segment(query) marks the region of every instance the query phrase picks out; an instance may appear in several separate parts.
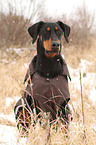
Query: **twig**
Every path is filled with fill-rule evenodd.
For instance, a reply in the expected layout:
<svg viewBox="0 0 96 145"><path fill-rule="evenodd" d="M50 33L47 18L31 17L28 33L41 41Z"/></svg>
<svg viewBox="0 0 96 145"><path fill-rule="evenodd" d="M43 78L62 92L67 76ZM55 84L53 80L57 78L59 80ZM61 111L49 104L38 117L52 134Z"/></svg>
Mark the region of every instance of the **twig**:
<svg viewBox="0 0 96 145"><path fill-rule="evenodd" d="M83 122L84 130L83 138L85 141L86 137L86 133L85 122L84 110L84 106L83 95L82 82L82 78L81 69L80 71L80 81L81 93L81 97L82 109Z"/></svg>
<svg viewBox="0 0 96 145"><path fill-rule="evenodd" d="M84 112L84 108L83 95L82 84L82 80L81 71L80 69L80 83L81 93L81 97L82 109L83 122L83 125L85 125L85 119Z"/></svg>

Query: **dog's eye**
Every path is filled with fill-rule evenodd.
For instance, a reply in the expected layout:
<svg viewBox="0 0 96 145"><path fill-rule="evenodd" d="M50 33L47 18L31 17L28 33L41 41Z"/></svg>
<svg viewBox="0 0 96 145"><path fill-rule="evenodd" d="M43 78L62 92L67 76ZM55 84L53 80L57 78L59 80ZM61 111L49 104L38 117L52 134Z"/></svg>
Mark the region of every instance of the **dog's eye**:
<svg viewBox="0 0 96 145"><path fill-rule="evenodd" d="M44 31L44 34L46 34L50 33L50 31L46 31L48 30Z"/></svg>
<svg viewBox="0 0 96 145"><path fill-rule="evenodd" d="M47 34L47 31L44 31L44 34Z"/></svg>
<svg viewBox="0 0 96 145"><path fill-rule="evenodd" d="M45 36L50 34L50 31L46 31L48 30L44 31L44 34Z"/></svg>
<svg viewBox="0 0 96 145"><path fill-rule="evenodd" d="M58 30L56 30L56 34L59 35L61 34L61 32L58 28Z"/></svg>

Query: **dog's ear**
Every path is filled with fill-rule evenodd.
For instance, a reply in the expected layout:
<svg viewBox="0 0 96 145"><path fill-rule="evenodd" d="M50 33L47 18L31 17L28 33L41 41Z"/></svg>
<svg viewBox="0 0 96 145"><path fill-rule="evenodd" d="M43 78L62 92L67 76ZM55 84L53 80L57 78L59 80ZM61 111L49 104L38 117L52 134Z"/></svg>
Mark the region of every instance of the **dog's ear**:
<svg viewBox="0 0 96 145"><path fill-rule="evenodd" d="M43 21L39 21L41 22L36 23L30 27L29 26L28 31L30 35L33 39L32 44L35 42L39 33L39 31L44 22Z"/></svg>
<svg viewBox="0 0 96 145"><path fill-rule="evenodd" d="M60 21L57 22L57 23L62 29L64 33L65 41L66 39L67 43L69 43L68 38L68 37L70 33L70 27L62 22Z"/></svg>

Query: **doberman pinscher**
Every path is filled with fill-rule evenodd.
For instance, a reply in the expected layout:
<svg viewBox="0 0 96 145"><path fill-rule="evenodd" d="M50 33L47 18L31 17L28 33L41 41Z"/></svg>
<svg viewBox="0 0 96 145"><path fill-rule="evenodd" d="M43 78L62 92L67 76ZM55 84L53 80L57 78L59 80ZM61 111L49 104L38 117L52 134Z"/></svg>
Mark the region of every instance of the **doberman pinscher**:
<svg viewBox="0 0 96 145"><path fill-rule="evenodd" d="M37 23L28 28L28 31L31 37L33 38L32 43L34 43L38 37L37 44L37 54L32 60L30 64L24 80L24 82L27 82L27 86L23 97L16 103L14 111L15 111L15 115L17 122L17 126L19 129L21 125L26 130L27 126L28 128L32 122L34 115L34 107L37 116L40 117L40 112L44 112L49 113L50 119L50 123L56 120L57 117L61 117L59 118L66 124L68 124L68 117L70 113L70 110L68 106L68 101L70 100L70 96L68 86L68 78L70 78L67 66L64 59L62 58L61 53L61 41L63 34L66 41L69 42L68 37L70 33L70 27L62 22L60 21L53 23L41 21Z"/></svg>

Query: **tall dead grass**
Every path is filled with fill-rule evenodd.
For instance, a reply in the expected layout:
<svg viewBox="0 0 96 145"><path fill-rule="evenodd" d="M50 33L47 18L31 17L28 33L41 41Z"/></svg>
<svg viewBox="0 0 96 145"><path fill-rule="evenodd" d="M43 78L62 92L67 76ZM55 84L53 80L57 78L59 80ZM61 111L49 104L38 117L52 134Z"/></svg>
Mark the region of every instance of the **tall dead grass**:
<svg viewBox="0 0 96 145"><path fill-rule="evenodd" d="M81 46L77 46L73 45L71 47L71 43L70 41L70 46L68 47L67 48L65 43L63 46L62 53L64 54L65 58L65 59L70 66L74 68L77 68L79 66L81 58L86 60L90 62L91 63L92 63L89 67L88 65L88 70L86 71L92 72L96 72L96 66L95 68L96 64L96 56L95 58L96 54L95 48L96 46L96 38L94 37L89 38L91 39L91 44L90 48L87 48L87 45L83 50Z"/></svg>
<svg viewBox="0 0 96 145"><path fill-rule="evenodd" d="M28 49L24 49L21 54L22 55L18 55L14 50L14 46L23 46L25 47L28 42L29 38L25 33L27 27L30 23L25 23L25 19L21 16L16 17L18 16L12 14L5 16L4 14L2 21L0 21L0 25L1 23L2 27L0 30L2 38L0 43L0 47L4 48L0 50L0 103L1 101L0 113L9 114L13 111L16 100L12 101L9 106L6 103L6 98L11 98L18 97L18 99L22 96L22 92L25 88L23 81L25 75L28 68L28 66L35 52L32 50ZM57 131L56 133L54 129L53 130L54 126L51 126L50 131L50 138L49 142L46 143L48 133L38 122L35 127L31 127L30 132L27 138L26 143L28 145L32 145L30 144L37 145L44 144L59 145L82 145L91 145L91 144L95 145L96 143L96 107L94 106L93 105L88 96L89 96L91 87L90 80L86 80L88 81L83 84L83 88L84 110L84 118L85 122L83 125L82 108L80 89L79 90L76 86L80 84L81 83L76 82L76 84L73 82L70 83L70 88L71 100L70 105L73 111L72 112L73 116L73 120L74 121L70 122L68 134L68 138L66 138L64 133L61 128L65 127L60 123ZM73 31L72 35L73 39L68 47L64 42L62 52L64 54L66 62L67 62L70 67L75 69L79 68L79 65L81 61L81 58L87 60L93 65L89 65L84 73L96 73L96 38L90 37L91 41L91 43L90 47L87 47L89 43L87 43L87 39L85 40L84 38L84 44L86 40L86 45L80 45L78 46L78 40L75 41L76 36L77 38L78 33L74 31L75 27L77 23L75 23ZM7 122L9 121L4 119L3 118L2 123L0 119L0 124L6 124L10 126L13 125L12 122ZM95 75L94 80L92 86L95 86L95 83L96 77ZM11 49L4 49L8 47L9 47L12 46L13 48ZM20 138L17 138L17 145L18 143ZM76 77L75 71L73 77ZM77 81L80 81L78 75L78 79ZM79 41L80 43L79 44L81 44L81 40ZM17 24L19 26L16 28ZM24 29L21 28L23 27ZM70 38L71 40L71 35ZM79 40L79 35L78 38Z"/></svg>
<svg viewBox="0 0 96 145"><path fill-rule="evenodd" d="M15 51L14 53L12 50L9 50L8 52L4 50L0 50L0 77L1 75L0 84L0 101L2 105L2 107L0 107L0 112L6 112L8 111L5 106L6 104L6 98L12 98L17 96L20 97L22 92L23 89L24 91L24 87L25 87L23 83L24 77L28 68L28 65L32 58L34 51L31 53L30 52L28 49L24 49L24 50L21 55L22 56L18 56ZM14 109L12 108L10 107L10 109ZM13 105L12 107L14 107Z"/></svg>
<svg viewBox="0 0 96 145"><path fill-rule="evenodd" d="M12 11L7 16L3 13L0 14L0 49L0 64L0 105L1 105L0 109L0 113L7 114L9 115L13 111L16 101L14 97L18 98L22 96L22 92L25 88L23 81L25 75L29 64L35 52L29 49L24 49L20 56L15 52L13 48L16 47L22 47L29 46L30 41L27 32L27 28L30 24L30 20L26 19L21 15L13 14ZM96 88L95 84L96 76L95 74L94 80L91 85L90 81L92 77L84 83L83 86L84 111L84 117L85 123L83 123L82 108L80 89L76 86L81 84L77 82L79 81L79 75L76 84L73 82L70 83L70 90L71 98L70 105L72 109L73 119L69 126L68 134L68 138L66 138L64 133L61 129L65 126L63 124L59 124L57 132L53 129L55 127L51 125L50 132L50 138L49 142L46 142L48 133L38 122L35 127L31 127L29 134L26 141L26 145L38 145L42 144L43 145L47 144L54 145L91 145L96 145L96 107L89 98L90 92L93 86ZM71 29L70 44L66 45L63 41L63 47L62 52L64 55L66 61L71 68L74 68L74 72L73 77L76 77L75 69L79 68L79 65L81 61L81 58L88 61L93 65L89 65L84 73L87 75L87 73L96 73L96 38L91 37L90 33L92 26L94 17L90 16L86 10L83 6L83 10L79 9L78 21L67 20L65 16L62 19L62 21L70 25L71 23ZM0 119L0 124L5 124L9 126L15 126L15 124L5 119ZM7 98L11 98L14 100L8 105L6 101ZM21 137L17 137L17 145L19 142ZM5 48L12 47L12 49L7 49ZM87 21L82 21L85 19ZM70 70L70 74L72 73ZM83 14L83 19L82 17ZM90 27L90 32L89 30Z"/></svg>
<svg viewBox="0 0 96 145"><path fill-rule="evenodd" d="M28 145L32 144L35 145L41 144L46 145L44 144L59 145L57 144L64 145L62 144L69 145L79 145L84 144L89 145L93 144L94 145L96 144L96 126L95 128L96 122L96 108L92 103L88 96L89 96L90 91L91 87L90 80L86 80L88 81L83 84L83 89L84 109L85 124L83 124L82 110L81 103L80 90L79 88L75 86L80 84L81 83L74 84L74 82L70 82L70 88L71 100L70 104L73 111L72 112L73 116L73 120L74 121L70 122L68 134L68 138L66 138L64 133L61 128L65 127L60 122L57 132L53 129L54 127L55 126L51 126L50 131L50 140L47 144L46 142L47 138L47 133L48 133L38 122L35 127L31 127L30 132L27 138L26 143ZM27 70L29 64L34 54L34 51L30 54L29 50L27 49L22 53L21 57L12 52L11 54L11 52L7 54L6 51L0 51L0 55L2 56L2 60L4 57L4 62L0 61L0 77L1 75L0 84L0 103L1 101L0 113L9 114L13 111L16 101L14 100L8 107L6 104L6 98L14 98L14 96L19 96L18 99L22 96L22 91L25 87L23 84L23 80ZM96 64L95 53L96 40L94 39L93 38L93 43L90 49L86 49L82 52L80 48L77 48L71 47L68 49L63 49L62 52L65 56L67 62L70 67L77 68L79 67L80 61L81 58L90 61L93 65L86 70L86 74L90 72L96 72L95 65ZM1 120L3 124L12 125L12 122L5 121ZM76 76L75 72L75 68L74 70L74 77ZM79 76L78 75L78 81L81 81L79 80ZM92 86L96 85L94 83ZM18 143L20 138L18 139ZM96 79L95 77L94 80Z"/></svg>

